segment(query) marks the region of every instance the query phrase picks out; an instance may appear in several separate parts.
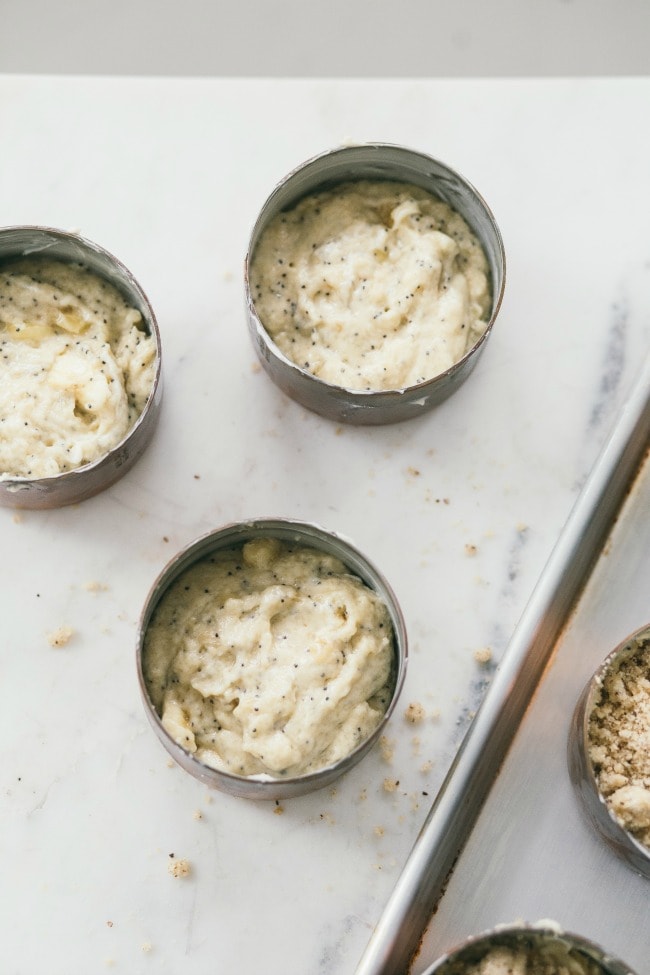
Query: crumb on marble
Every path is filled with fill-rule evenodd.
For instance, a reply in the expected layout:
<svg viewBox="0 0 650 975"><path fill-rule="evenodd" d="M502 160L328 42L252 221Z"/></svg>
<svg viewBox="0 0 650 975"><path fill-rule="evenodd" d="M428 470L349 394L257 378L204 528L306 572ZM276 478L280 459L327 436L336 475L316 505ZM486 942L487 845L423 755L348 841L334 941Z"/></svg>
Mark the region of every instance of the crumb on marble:
<svg viewBox="0 0 650 975"><path fill-rule="evenodd" d="M251 369L252 373L256 374L260 373L262 368L260 363L257 361L253 361L251 367Z"/></svg>
<svg viewBox="0 0 650 975"><path fill-rule="evenodd" d="M185 858L176 858L175 853L169 854L168 871L175 879L188 877L191 873L191 866L189 860Z"/></svg>
<svg viewBox="0 0 650 975"><path fill-rule="evenodd" d="M420 723L425 717L426 713L424 708L420 702L411 702L407 707L404 713L404 716L407 722L414 724Z"/></svg>
<svg viewBox="0 0 650 975"><path fill-rule="evenodd" d="M15 511L12 517L12 520L14 524L20 524L23 522L24 518L23 514L21 512Z"/></svg>
<svg viewBox="0 0 650 975"><path fill-rule="evenodd" d="M421 473L420 470L410 465L407 469L407 474L411 477L419 477Z"/></svg>
<svg viewBox="0 0 650 975"><path fill-rule="evenodd" d="M141 945L141 949L143 953L150 953L153 949L153 945L149 942L145 942Z"/></svg>
<svg viewBox="0 0 650 975"><path fill-rule="evenodd" d="M385 833L385 830L383 826L378 825L374 827L373 832L377 837L383 837Z"/></svg>
<svg viewBox="0 0 650 975"><path fill-rule="evenodd" d="M107 927L111 928L114 926L114 922L112 920L108 920L106 923Z"/></svg>
<svg viewBox="0 0 650 975"><path fill-rule="evenodd" d="M48 633L48 641L51 647L60 648L66 646L74 635L73 627L62 625L55 631Z"/></svg>
<svg viewBox="0 0 650 975"><path fill-rule="evenodd" d="M477 555L478 549L477 545L468 542L465 546L465 552L467 556L472 557Z"/></svg>
<svg viewBox="0 0 650 975"><path fill-rule="evenodd" d="M433 769L433 762L430 760L426 760L420 767L420 773L426 774Z"/></svg>
<svg viewBox="0 0 650 975"><path fill-rule="evenodd" d="M382 758L388 763L392 762L394 755L394 744L385 736L381 736L379 744Z"/></svg>
<svg viewBox="0 0 650 975"><path fill-rule="evenodd" d="M284 807L280 804L279 800L276 800L275 803L273 811L275 815L282 815L285 811Z"/></svg>
<svg viewBox="0 0 650 975"><path fill-rule="evenodd" d="M420 806L420 797L418 793L411 793L409 796L411 808L411 812L415 813L419 810Z"/></svg>
<svg viewBox="0 0 650 975"><path fill-rule="evenodd" d="M383 782L383 788L385 792L390 793L394 793L399 786L399 780L389 778L385 778Z"/></svg>
<svg viewBox="0 0 650 975"><path fill-rule="evenodd" d="M108 585L95 580L91 580L85 583L84 583L83 587L86 591L95 593L99 592L108 591Z"/></svg>
<svg viewBox="0 0 650 975"><path fill-rule="evenodd" d="M196 809L193 814L193 818L195 821L199 821L203 819L203 814L201 810L200 809Z"/></svg>
<svg viewBox="0 0 650 975"><path fill-rule="evenodd" d="M473 655L476 662L481 665L485 665L489 664L492 660L492 652L491 648L487 647L483 647L476 650Z"/></svg>
<svg viewBox="0 0 650 975"><path fill-rule="evenodd" d="M359 801L363 801L362 802L367 800L367 788L365 787L363 788L362 788L359 794Z"/></svg>

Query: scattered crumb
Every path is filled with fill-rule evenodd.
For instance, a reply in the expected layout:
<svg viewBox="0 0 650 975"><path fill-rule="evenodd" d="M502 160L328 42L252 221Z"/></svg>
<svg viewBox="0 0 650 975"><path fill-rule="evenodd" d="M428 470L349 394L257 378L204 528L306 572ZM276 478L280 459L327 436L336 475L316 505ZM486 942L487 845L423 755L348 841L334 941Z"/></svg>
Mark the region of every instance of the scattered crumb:
<svg viewBox="0 0 650 975"><path fill-rule="evenodd" d="M411 811L415 813L419 810L420 807L419 794L413 793L409 795L411 807Z"/></svg>
<svg viewBox="0 0 650 975"><path fill-rule="evenodd" d="M436 707L430 712L430 716L433 721L435 721L439 720L441 716L441 712L440 708Z"/></svg>
<svg viewBox="0 0 650 975"><path fill-rule="evenodd" d="M167 536L163 536L162 539L163 542L165 543L169 543L169 537Z"/></svg>
<svg viewBox="0 0 650 975"><path fill-rule="evenodd" d="M417 756L419 754L421 746L421 741L419 736L414 736L411 742L413 754Z"/></svg>
<svg viewBox="0 0 650 975"><path fill-rule="evenodd" d="M526 532L528 530L528 526L524 523L518 523L516 527L516 531L521 534L522 533Z"/></svg>
<svg viewBox="0 0 650 975"><path fill-rule="evenodd" d="M74 634L74 630L68 626L61 626L55 631L48 634L48 641L50 646L58 648L66 646Z"/></svg>
<svg viewBox="0 0 650 975"><path fill-rule="evenodd" d="M196 480L200 480L200 475L196 474L194 474L193 477Z"/></svg>
<svg viewBox="0 0 650 975"><path fill-rule="evenodd" d="M275 815L281 815L283 814L285 810L283 806L276 800L276 803L273 811Z"/></svg>
<svg viewBox="0 0 650 975"><path fill-rule="evenodd" d="M336 821L334 817L329 813L321 813L320 818L321 820L328 823L328 825L335 825Z"/></svg>
<svg viewBox="0 0 650 975"><path fill-rule="evenodd" d="M410 465L407 469L407 474L412 477L416 477L420 476L420 470Z"/></svg>
<svg viewBox="0 0 650 975"><path fill-rule="evenodd" d="M151 943L149 942L144 942L141 947L141 950L145 953L149 953L151 952L153 947Z"/></svg>
<svg viewBox="0 0 650 975"><path fill-rule="evenodd" d="M341 426L337 426L335 430L335 434L336 436L340 436L342 435L344 431L342 427Z"/></svg>
<svg viewBox="0 0 650 975"><path fill-rule="evenodd" d="M424 774L425 774L432 770L433 764L431 760L428 760L420 767L420 771Z"/></svg>
<svg viewBox="0 0 650 975"><path fill-rule="evenodd" d="M420 703L412 702L407 707L404 714L405 719L410 723L415 724L421 722L425 716L425 712L424 708Z"/></svg>
<svg viewBox="0 0 650 975"><path fill-rule="evenodd" d="M383 788L385 792L391 793L395 792L399 785L399 780L385 778L383 782Z"/></svg>
<svg viewBox="0 0 650 975"><path fill-rule="evenodd" d="M171 875L176 878L185 878L191 874L191 866L188 860L184 858L176 858L173 853L169 855L168 870Z"/></svg>
<svg viewBox="0 0 650 975"><path fill-rule="evenodd" d="M172 769L176 767L176 763L175 762L172 758L168 758L166 764L168 768Z"/></svg>
<svg viewBox="0 0 650 975"><path fill-rule="evenodd" d="M360 792L359 796L359 800L364 802L367 798L367 788L364 787Z"/></svg>
<svg viewBox="0 0 650 975"><path fill-rule="evenodd" d="M86 591L93 592L107 591L109 587L105 584L95 580L92 580L85 583L83 587Z"/></svg>
<svg viewBox="0 0 650 975"><path fill-rule="evenodd" d="M24 519L24 516L19 512L15 512L13 515L12 519L13 523L18 524L22 523Z"/></svg>
<svg viewBox="0 0 650 975"><path fill-rule="evenodd" d="M373 830L374 834L379 837L383 836L385 832L384 827L380 826L375 826Z"/></svg>
<svg viewBox="0 0 650 975"><path fill-rule="evenodd" d="M109 928L111 928L114 926L114 922L112 920L108 920L106 923Z"/></svg>
<svg viewBox="0 0 650 975"><path fill-rule="evenodd" d="M203 815L201 811L201 810L198 809L194 811L193 815L193 819L197 821L198 821L203 819Z"/></svg>
<svg viewBox="0 0 650 975"><path fill-rule="evenodd" d="M465 545L465 551L466 555L472 557L476 555L478 550L477 545L469 543Z"/></svg>
<svg viewBox="0 0 650 975"><path fill-rule="evenodd" d="M476 662L482 665L485 665L491 662L492 658L492 651L489 647L485 647L476 650L473 655Z"/></svg>
<svg viewBox="0 0 650 975"><path fill-rule="evenodd" d="M260 373L261 371L261 366L259 362L258 361L254 361L251 366L251 371L255 374Z"/></svg>
<svg viewBox="0 0 650 975"><path fill-rule="evenodd" d="M394 755L394 744L385 736L381 736L379 744L382 757L387 763L391 763Z"/></svg>

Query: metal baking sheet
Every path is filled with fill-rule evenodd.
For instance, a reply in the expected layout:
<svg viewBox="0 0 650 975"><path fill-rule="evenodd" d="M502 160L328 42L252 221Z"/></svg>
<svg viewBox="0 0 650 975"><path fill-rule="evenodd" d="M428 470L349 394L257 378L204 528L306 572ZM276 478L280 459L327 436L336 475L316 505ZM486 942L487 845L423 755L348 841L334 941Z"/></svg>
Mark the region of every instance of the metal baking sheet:
<svg viewBox="0 0 650 975"><path fill-rule="evenodd" d="M650 926L647 922L649 883L609 849L586 819L569 778L566 749L571 718L579 693L603 659L627 635L650 620L650 368L649 358L579 497L516 630L500 666L434 804L357 969L357 975L395 975L398 971L421 975L434 960L472 934L512 921L549 919L606 947L642 975L650 963Z"/></svg>

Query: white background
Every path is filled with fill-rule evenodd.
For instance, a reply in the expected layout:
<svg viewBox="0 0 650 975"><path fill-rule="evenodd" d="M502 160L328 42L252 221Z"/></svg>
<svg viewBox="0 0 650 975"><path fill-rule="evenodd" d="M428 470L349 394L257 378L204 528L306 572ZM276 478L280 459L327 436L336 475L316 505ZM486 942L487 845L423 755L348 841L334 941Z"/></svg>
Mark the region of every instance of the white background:
<svg viewBox="0 0 650 975"><path fill-rule="evenodd" d="M236 0L110 0L0 0L0 71L26 73L224 76L426 77L646 75L650 62L650 4L645 0L433 0Z"/></svg>

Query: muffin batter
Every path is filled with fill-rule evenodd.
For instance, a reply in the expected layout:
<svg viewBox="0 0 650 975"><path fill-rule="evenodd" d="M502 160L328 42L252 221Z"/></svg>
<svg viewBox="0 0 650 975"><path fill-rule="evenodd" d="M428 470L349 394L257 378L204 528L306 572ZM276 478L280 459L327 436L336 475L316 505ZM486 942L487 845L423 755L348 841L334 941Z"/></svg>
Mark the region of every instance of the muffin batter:
<svg viewBox="0 0 650 975"><path fill-rule="evenodd" d="M130 307L114 287L79 264L33 256L0 266L0 479L49 477L85 465L102 457L121 441L143 410L154 382L156 348L154 340L143 328L140 312Z"/></svg>
<svg viewBox="0 0 650 975"><path fill-rule="evenodd" d="M393 635L388 611L381 599L333 557L310 548L286 544L274 539L261 538L215 554L187 569L163 596L148 627L144 643L143 667L149 695L170 737L204 764L242 776L265 774L274 777L303 775L340 760L368 737L381 721L390 701L393 684Z"/></svg>
<svg viewBox="0 0 650 975"><path fill-rule="evenodd" d="M486 328L492 306L487 261L479 242L462 217L445 203L418 187L389 181L352 182L303 198L293 209L278 214L263 232L253 254L250 271L251 294L260 321L284 355L299 366L328 383L355 390L400 389L419 384L447 370L474 346Z"/></svg>

